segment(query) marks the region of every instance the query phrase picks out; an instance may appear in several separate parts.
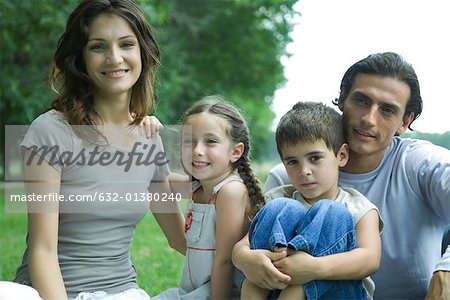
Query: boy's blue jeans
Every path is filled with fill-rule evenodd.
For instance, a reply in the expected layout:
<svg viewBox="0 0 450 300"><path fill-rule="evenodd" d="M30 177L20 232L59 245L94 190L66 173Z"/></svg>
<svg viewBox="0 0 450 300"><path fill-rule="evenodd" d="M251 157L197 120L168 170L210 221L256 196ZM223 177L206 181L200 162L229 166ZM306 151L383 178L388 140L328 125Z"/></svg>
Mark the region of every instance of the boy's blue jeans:
<svg viewBox="0 0 450 300"><path fill-rule="evenodd" d="M330 200L320 200L307 211L299 201L287 198L279 198L268 202L257 214L250 225L249 233L250 249L264 249L273 251L275 246L288 247L298 251L303 251L315 257L326 256L351 250L356 247L356 236L354 224L351 214L343 205ZM304 290L308 300L315 299L368 299L361 280L341 280L337 281L321 280L315 280L304 284Z"/></svg>

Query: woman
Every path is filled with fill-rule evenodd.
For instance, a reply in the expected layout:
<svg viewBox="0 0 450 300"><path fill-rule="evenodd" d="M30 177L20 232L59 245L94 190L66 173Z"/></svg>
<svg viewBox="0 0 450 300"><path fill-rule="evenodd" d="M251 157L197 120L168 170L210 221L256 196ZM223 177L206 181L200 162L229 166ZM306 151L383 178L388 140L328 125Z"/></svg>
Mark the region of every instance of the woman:
<svg viewBox="0 0 450 300"><path fill-rule="evenodd" d="M20 147L23 159L27 192L44 195L59 193L59 201L29 203L27 247L22 265L18 268L15 281L35 288L43 299L149 299L148 295L137 286L135 269L130 260L130 247L135 225L147 214L149 201L138 201L136 195L161 192L171 193L167 177L169 170L160 138L146 139L138 126L153 104L153 84L155 69L159 62L159 50L147 22L138 6L130 0L85 0L78 5L69 17L65 31L58 43L50 76L51 85L60 95L52 102L51 109L33 121ZM155 215L172 247L183 253L185 249L183 234L183 217L175 202L166 212Z"/></svg>

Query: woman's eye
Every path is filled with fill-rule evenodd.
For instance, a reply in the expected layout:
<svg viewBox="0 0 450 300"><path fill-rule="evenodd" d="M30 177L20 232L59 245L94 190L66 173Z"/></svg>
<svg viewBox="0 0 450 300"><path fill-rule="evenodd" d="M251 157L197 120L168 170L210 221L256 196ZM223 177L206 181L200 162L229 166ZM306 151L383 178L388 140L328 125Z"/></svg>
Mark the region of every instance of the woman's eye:
<svg viewBox="0 0 450 300"><path fill-rule="evenodd" d="M105 49L105 46L101 44L92 44L94 45L90 45L88 49L92 51L101 51Z"/></svg>
<svg viewBox="0 0 450 300"><path fill-rule="evenodd" d="M132 42L125 42L121 44L121 47L126 49L134 47L136 45Z"/></svg>

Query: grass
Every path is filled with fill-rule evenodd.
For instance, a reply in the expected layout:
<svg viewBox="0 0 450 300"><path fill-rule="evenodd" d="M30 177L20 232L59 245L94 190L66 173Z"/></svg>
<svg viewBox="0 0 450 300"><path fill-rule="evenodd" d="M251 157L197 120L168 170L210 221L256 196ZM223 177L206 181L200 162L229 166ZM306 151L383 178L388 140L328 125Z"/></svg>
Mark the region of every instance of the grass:
<svg viewBox="0 0 450 300"><path fill-rule="evenodd" d="M137 226L133 241L131 252L131 257L137 272L139 286L151 295L155 295L169 288L179 286L182 271L184 264L184 257L170 248L161 230L152 215L148 214ZM0 281L12 281L15 275L16 268L20 265L25 247L25 239L27 231L27 215L24 213L5 213L5 195L4 190L0 188ZM276 164L276 162L265 162L267 163L253 164L255 173L261 183L265 182L268 170Z"/></svg>

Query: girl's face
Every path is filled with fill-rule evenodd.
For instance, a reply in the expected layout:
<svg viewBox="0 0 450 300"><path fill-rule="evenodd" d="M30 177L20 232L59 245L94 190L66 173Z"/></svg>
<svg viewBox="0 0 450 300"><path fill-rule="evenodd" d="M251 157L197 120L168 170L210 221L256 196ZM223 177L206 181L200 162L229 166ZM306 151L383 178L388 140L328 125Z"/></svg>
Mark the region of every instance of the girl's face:
<svg viewBox="0 0 450 300"><path fill-rule="evenodd" d="M197 179L203 182L210 181L214 184L219 182L226 177L232 172L232 163L238 160L242 154L243 148L243 143L234 144L229 137L228 132L230 125L222 118L210 113L205 112L189 116L184 123L182 135L182 161L185 168Z"/></svg>
<svg viewBox="0 0 450 300"><path fill-rule="evenodd" d="M94 18L88 28L89 32L89 37L86 45L83 50L83 55L87 72L94 83L96 88L95 96L115 96L123 94L130 96L131 89L138 79L141 73L142 67L140 51L140 46L137 38L127 21L121 17L114 14L103 13Z"/></svg>

